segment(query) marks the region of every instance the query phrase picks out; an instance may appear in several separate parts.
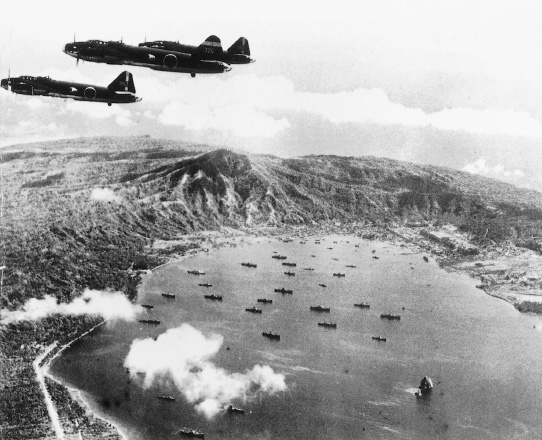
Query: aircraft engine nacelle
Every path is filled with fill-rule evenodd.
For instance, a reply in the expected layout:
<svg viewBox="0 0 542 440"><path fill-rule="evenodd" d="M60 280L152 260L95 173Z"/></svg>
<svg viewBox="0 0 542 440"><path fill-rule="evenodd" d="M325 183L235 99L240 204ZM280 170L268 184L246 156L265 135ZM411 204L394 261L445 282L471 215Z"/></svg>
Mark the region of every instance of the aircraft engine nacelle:
<svg viewBox="0 0 542 440"><path fill-rule="evenodd" d="M84 97L87 99L95 99L96 97L96 89L92 87L86 87L84 91Z"/></svg>
<svg viewBox="0 0 542 440"><path fill-rule="evenodd" d="M175 55L171 54L168 54L164 57L163 62L164 66L170 69L177 67L178 61L177 57Z"/></svg>

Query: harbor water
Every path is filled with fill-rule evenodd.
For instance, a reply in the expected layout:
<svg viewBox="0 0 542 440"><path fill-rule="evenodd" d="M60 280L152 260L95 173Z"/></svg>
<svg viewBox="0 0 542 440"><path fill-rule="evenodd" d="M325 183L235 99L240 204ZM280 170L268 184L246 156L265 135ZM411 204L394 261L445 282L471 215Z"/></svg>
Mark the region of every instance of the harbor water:
<svg viewBox="0 0 542 440"><path fill-rule="evenodd" d="M181 426L205 432L205 439L523 439L542 438L542 333L535 328L540 318L519 313L510 305L475 288L476 280L466 276L447 272L404 247L341 236L325 236L319 244L312 240L285 242L262 238L259 243L202 254L163 266L144 279L137 302L155 306L141 317L159 320L159 325L130 322L108 323L72 345L52 363L50 372L60 381L79 390L94 410L123 427L130 440L178 439ZM244 414L221 413L209 419L200 413L167 376L146 388L126 372L124 362L133 340L155 337L186 322L206 335L221 334L225 341L211 362L231 373L243 373L257 365L267 365L285 377L287 389L272 395L262 393L256 398L231 403L246 410ZM414 392L424 376L431 377L435 387L429 395L416 399ZM280 334L280 342L263 337L261 333L270 331ZM318 305L331 308L329 313L316 313L309 308ZM222 294L222 302L205 299L204 294ZM380 318L380 314L400 314L400 321ZM245 308L256 306L263 310L261 314L246 313ZM317 326L323 320L338 324L336 328ZM282 287L293 290L291 295L273 291ZM272 298L272 304L257 303L257 298ZM258 264L255 269L241 265L242 261ZM191 269L203 270L205 275L188 274ZM287 256L286 261L271 258L278 253ZM353 307L360 302L370 303L370 308ZM166 291L175 294L175 300L162 296ZM282 262L296 262L296 267L283 266ZM172 396L175 400L157 399L161 395ZM295 272L295 276L284 275L286 271ZM386 342L372 338L380 335ZM332 276L340 271L345 277Z"/></svg>

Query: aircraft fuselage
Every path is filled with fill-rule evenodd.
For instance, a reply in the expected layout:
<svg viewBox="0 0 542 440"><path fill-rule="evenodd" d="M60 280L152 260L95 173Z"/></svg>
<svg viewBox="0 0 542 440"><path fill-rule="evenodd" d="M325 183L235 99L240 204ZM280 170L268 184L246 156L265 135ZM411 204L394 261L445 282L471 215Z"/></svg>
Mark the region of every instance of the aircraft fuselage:
<svg viewBox="0 0 542 440"><path fill-rule="evenodd" d="M146 67L156 70L173 72L192 73L222 73L231 70L230 66L223 62L215 60L201 60L187 53L176 51L145 47L133 46L118 42L111 41L89 40L91 41L69 43L65 45L64 52L72 57L86 61L110 64Z"/></svg>
<svg viewBox="0 0 542 440"><path fill-rule="evenodd" d="M120 104L138 102L141 98L136 97L133 93L128 92L112 90L106 87L102 87L94 85L63 81L54 80L49 77L43 77L21 76L22 77L6 78L1 80L1 87L12 92L19 94L35 96L45 96L74 99L84 101L91 101Z"/></svg>
<svg viewBox="0 0 542 440"><path fill-rule="evenodd" d="M183 44L171 41L158 40L156 41L140 43L138 47L145 47L172 51L196 55L203 60L216 60L230 64L247 64L252 63L256 60L247 55L239 54L234 54L223 51L222 47L213 47L208 45L203 48L196 46Z"/></svg>

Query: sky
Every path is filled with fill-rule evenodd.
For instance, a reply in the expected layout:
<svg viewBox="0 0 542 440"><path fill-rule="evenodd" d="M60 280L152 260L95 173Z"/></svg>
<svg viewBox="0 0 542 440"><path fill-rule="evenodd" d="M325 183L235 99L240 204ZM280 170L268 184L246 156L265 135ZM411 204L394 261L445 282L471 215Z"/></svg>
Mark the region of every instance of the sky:
<svg viewBox="0 0 542 440"><path fill-rule="evenodd" d="M48 75L53 78L106 86L124 70L132 72L140 103L113 106L54 98L21 96L0 89L0 147L10 148L17 143L84 136L141 135L236 148L251 152L290 157L310 154L371 155L448 167L495 178L520 186L542 191L542 31L542 4L536 1L361 0L257 2L237 0L230 1L182 2L177 0L126 2L96 0L91 2L53 0L46 2L31 0L13 3L0 14L0 76ZM241 36L247 37L255 63L248 65L234 65L232 71L217 75L191 75L156 71L140 67L109 65L76 61L62 52L65 43L90 39L119 40L135 45L146 40L173 40L197 46L210 35L218 35L225 50Z"/></svg>

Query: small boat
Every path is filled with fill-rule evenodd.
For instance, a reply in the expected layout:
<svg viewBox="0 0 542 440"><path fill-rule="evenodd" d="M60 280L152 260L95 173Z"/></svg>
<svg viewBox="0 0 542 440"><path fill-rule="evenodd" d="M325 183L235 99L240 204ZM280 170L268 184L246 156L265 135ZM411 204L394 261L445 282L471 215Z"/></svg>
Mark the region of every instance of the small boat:
<svg viewBox="0 0 542 440"><path fill-rule="evenodd" d="M284 260L282 259L287 259L287 257L282 255L273 255L272 258L277 259Z"/></svg>
<svg viewBox="0 0 542 440"><path fill-rule="evenodd" d="M277 292L285 294L291 294L294 292L290 289L286 289L283 287L281 288L275 288L274 291Z"/></svg>
<svg viewBox="0 0 542 440"><path fill-rule="evenodd" d="M203 433L199 431L187 428L181 428L178 432L178 434L184 436L189 437L204 438L204 433Z"/></svg>
<svg viewBox="0 0 542 440"><path fill-rule="evenodd" d="M250 308L246 308L245 310L248 312L254 313L258 313L261 314L262 312L262 310L260 309L255 308L257 307L254 307Z"/></svg>
<svg viewBox="0 0 542 440"><path fill-rule="evenodd" d="M216 301L222 301L223 299L222 295L212 294L208 295L204 295L204 298Z"/></svg>
<svg viewBox="0 0 542 440"><path fill-rule="evenodd" d="M354 305L355 307L364 308L370 308L370 305L367 303L355 303Z"/></svg>
<svg viewBox="0 0 542 440"><path fill-rule="evenodd" d="M337 326L337 324L336 323L326 322L318 322L318 326L320 326L330 328L336 328Z"/></svg>
<svg viewBox="0 0 542 440"><path fill-rule="evenodd" d="M428 376L424 376L415 394L418 398L430 393L432 390L434 386L432 380Z"/></svg>
<svg viewBox="0 0 542 440"><path fill-rule="evenodd" d="M333 276L338 277L345 277L345 274L343 273L333 273Z"/></svg>
<svg viewBox="0 0 542 440"><path fill-rule="evenodd" d="M310 271L314 271L315 269L311 267L306 267L308 268L303 268L303 270Z"/></svg>
<svg viewBox="0 0 542 440"><path fill-rule="evenodd" d="M270 299L263 298L259 298L258 300L257 298L257 302L258 302L266 304L271 304L273 301Z"/></svg>
<svg viewBox="0 0 542 440"><path fill-rule="evenodd" d="M206 283L199 283L198 286L207 287L212 287L212 284Z"/></svg>
<svg viewBox="0 0 542 440"><path fill-rule="evenodd" d="M153 305L145 304L141 304L141 307L148 309L153 309L154 306Z"/></svg>
<svg viewBox="0 0 542 440"><path fill-rule="evenodd" d="M385 319L394 320L399 320L401 319L400 315L394 314L381 314L380 317Z"/></svg>
<svg viewBox="0 0 542 440"><path fill-rule="evenodd" d="M339 261L338 258L332 258L333 260L338 261Z"/></svg>
<svg viewBox="0 0 542 440"><path fill-rule="evenodd" d="M173 298L173 299L175 298L175 294L167 293L162 293L162 297L163 296L167 298Z"/></svg>
<svg viewBox="0 0 542 440"><path fill-rule="evenodd" d="M285 272L283 273L289 276L295 276L295 272L287 271L288 272Z"/></svg>
<svg viewBox="0 0 542 440"><path fill-rule="evenodd" d="M356 266L354 265L346 265L347 268L356 268Z"/></svg>
<svg viewBox="0 0 542 440"><path fill-rule="evenodd" d="M227 412L230 413L237 413L244 414L245 412L246 411L240 408L234 407L234 406L230 404L227 408Z"/></svg>
<svg viewBox="0 0 542 440"><path fill-rule="evenodd" d="M155 319L143 319L139 320L140 323L153 324L157 325L160 324L160 321Z"/></svg>
<svg viewBox="0 0 542 440"><path fill-rule="evenodd" d="M378 256L374 256L371 258L375 259L379 259L379 257Z"/></svg>
<svg viewBox="0 0 542 440"><path fill-rule="evenodd" d="M171 401L175 401L176 399L174 397L167 395L161 395L156 397L159 399Z"/></svg>
<svg viewBox="0 0 542 440"><path fill-rule="evenodd" d="M189 274L198 275L205 275L205 272L198 270L189 270L187 271Z"/></svg>
<svg viewBox="0 0 542 440"><path fill-rule="evenodd" d="M427 256L423 256L424 261L429 262L429 260Z"/></svg>
<svg viewBox="0 0 542 440"><path fill-rule="evenodd" d="M249 263L243 263L245 262L241 263L241 265L246 267L253 268L257 268L257 264Z"/></svg>
<svg viewBox="0 0 542 440"><path fill-rule="evenodd" d="M280 335L272 332L262 332L262 335L270 339L280 340Z"/></svg>
<svg viewBox="0 0 542 440"><path fill-rule="evenodd" d="M333 249L333 247L329 247L326 249L331 250Z"/></svg>
<svg viewBox="0 0 542 440"><path fill-rule="evenodd" d="M359 244L356 244L355 247L358 248L359 248Z"/></svg>
<svg viewBox="0 0 542 440"><path fill-rule="evenodd" d="M283 262L282 265L285 266L296 267L296 263L290 262Z"/></svg>
<svg viewBox="0 0 542 440"><path fill-rule="evenodd" d="M380 341L384 341L384 343L387 339L383 337L379 336L372 336L372 339L375 340Z"/></svg>
<svg viewBox="0 0 542 440"><path fill-rule="evenodd" d="M315 258L317 256L315 255L311 255L311 257Z"/></svg>
<svg viewBox="0 0 542 440"><path fill-rule="evenodd" d="M326 284L319 283L318 285L325 288L326 286L327 288Z"/></svg>
<svg viewBox="0 0 542 440"><path fill-rule="evenodd" d="M328 307L324 307L320 305L316 306L310 306L310 310L312 311L321 312L330 312L330 308Z"/></svg>

